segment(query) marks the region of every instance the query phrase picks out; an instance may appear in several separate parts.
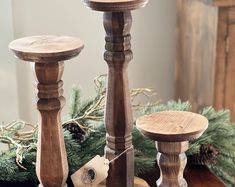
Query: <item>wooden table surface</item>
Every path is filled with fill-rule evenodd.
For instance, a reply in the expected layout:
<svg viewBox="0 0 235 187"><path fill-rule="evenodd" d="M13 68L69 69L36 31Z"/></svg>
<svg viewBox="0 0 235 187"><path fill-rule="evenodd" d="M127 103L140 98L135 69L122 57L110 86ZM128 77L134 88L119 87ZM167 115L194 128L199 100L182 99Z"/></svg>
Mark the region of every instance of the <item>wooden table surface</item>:
<svg viewBox="0 0 235 187"><path fill-rule="evenodd" d="M187 166L184 173L184 176L187 181L188 185L188 187L226 187L226 185L216 176L205 166ZM141 175L140 177L141 177L147 181L149 183L150 187L156 187L156 181L159 177L160 173L159 174L159 170L156 169L152 171Z"/></svg>
<svg viewBox="0 0 235 187"><path fill-rule="evenodd" d="M185 171L185 177L188 183L188 187L226 187L226 185L219 179L205 166L190 166L192 167L187 167ZM0 181L0 186L3 187L34 187L34 185L30 182L14 183L4 182ZM142 176L142 177L146 179L151 183L151 187L155 187L154 185L159 176L159 171L153 171L152 173L148 173ZM68 187L72 187L71 181L68 181ZM151 179L150 177L151 175Z"/></svg>
<svg viewBox="0 0 235 187"><path fill-rule="evenodd" d="M194 167L187 168L185 172L185 179L187 180L188 184L189 187L226 187L226 185L218 178L205 166L192 166Z"/></svg>

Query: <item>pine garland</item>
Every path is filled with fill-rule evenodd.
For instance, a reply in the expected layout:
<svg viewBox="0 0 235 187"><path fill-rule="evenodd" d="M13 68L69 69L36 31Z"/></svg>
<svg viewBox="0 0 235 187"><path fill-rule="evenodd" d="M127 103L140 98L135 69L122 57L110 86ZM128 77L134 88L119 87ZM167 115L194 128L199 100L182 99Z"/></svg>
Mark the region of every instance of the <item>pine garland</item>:
<svg viewBox="0 0 235 187"><path fill-rule="evenodd" d="M94 97L84 101L81 98L81 90L74 86L70 101L70 111L63 124L64 130L64 138L68 157L69 171L71 174L96 155L103 155L105 143L105 128L103 122L103 113L105 98L105 80L95 80L97 95ZM215 111L212 107L208 107L199 112L209 120L209 126L205 133L198 139L190 143L189 149L186 154L190 157L197 158L195 164L207 164L215 174L225 181L229 187L235 187L235 126L230 124L229 110ZM37 131L37 127L21 121L17 121L0 128L0 141L9 144L9 150L0 154L0 181L17 181L19 182L30 180L37 184L37 178L35 172ZM156 151L154 143L141 135L135 126L132 133L133 137L133 142L135 149L135 173L136 175L154 168L155 166ZM178 101L179 102L171 101L166 104L153 104L149 103L144 105L140 104L134 105L137 116L154 112L170 110L191 111L191 103ZM131 91L133 103L137 95L142 94L149 96L153 94L150 89L136 89ZM211 146L219 150L219 154L212 158L214 162L207 162L206 156L209 160L208 154ZM28 132L21 132L27 124L33 129ZM210 145L209 148L204 145Z"/></svg>

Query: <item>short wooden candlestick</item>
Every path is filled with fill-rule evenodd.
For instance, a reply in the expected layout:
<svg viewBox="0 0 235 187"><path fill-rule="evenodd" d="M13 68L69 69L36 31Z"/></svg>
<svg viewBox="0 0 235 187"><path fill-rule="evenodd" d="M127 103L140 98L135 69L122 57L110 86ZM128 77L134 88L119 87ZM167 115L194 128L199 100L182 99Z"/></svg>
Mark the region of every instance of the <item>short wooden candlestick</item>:
<svg viewBox="0 0 235 187"><path fill-rule="evenodd" d="M64 67L64 61L77 56L83 48L83 42L77 38L58 36L35 36L33 37L28 37L19 39L12 42L8 47L14 52L15 56L22 60L34 62L34 70L36 81L36 86L38 90L38 95L37 107L41 116L38 129L38 142L37 151L36 172L40 183L39 187L66 187L66 181L68 174L67 156L64 143L63 134L60 116L60 112L65 102L63 95L63 82L61 79Z"/></svg>
<svg viewBox="0 0 235 187"><path fill-rule="evenodd" d="M187 158L185 153L188 149L189 140L192 140L197 138L207 129L208 125L208 120L204 117L198 114L188 112L170 111L165 112L161 112L155 113L141 117L137 121L137 128L147 137L155 141L156 141L156 147L158 151L157 158L158 163L161 173L159 180L157 182L157 186L162 187L186 187L187 183L183 176L184 169L187 162Z"/></svg>
<svg viewBox="0 0 235 187"><path fill-rule="evenodd" d="M104 11L103 23L106 33L105 42L106 40L104 58L108 65L108 79L106 103L105 118L105 123L107 131L107 144L105 150L106 157L110 160L114 158L127 149L129 150L110 165L110 169L106 183L106 187L132 187L134 183L134 152L132 144L132 138L131 133L133 126L132 112L130 98L130 94L128 82L128 75L127 71L128 65L132 58L131 44L130 43L131 37L130 32L132 21L131 10L137 9L143 7L147 4L148 0L83 0L87 7L99 11Z"/></svg>

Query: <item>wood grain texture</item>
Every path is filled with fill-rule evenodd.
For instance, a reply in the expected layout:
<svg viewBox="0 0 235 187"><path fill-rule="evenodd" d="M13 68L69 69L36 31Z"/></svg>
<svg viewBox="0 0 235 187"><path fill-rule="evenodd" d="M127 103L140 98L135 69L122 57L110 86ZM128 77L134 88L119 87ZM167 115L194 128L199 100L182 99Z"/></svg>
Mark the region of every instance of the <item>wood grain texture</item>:
<svg viewBox="0 0 235 187"><path fill-rule="evenodd" d="M195 113L190 112L174 111L166 111L162 112L159 112L148 115L143 116L137 119L136 124L137 128L146 136L153 140L158 141L168 141L166 142L184 141L194 139L201 135L207 128L208 126L208 121L205 117Z"/></svg>
<svg viewBox="0 0 235 187"><path fill-rule="evenodd" d="M68 174L67 156L64 143L62 126L60 117L61 115L61 110L65 102L65 98L62 96L63 92L63 82L61 79L64 68L64 64L63 60L71 58L78 55L83 47L83 43L79 39L68 37L37 36L35 37L29 37L16 40L10 44L10 48L19 59L32 61L35 60L34 67L34 72L36 80L36 87L38 90L38 95L37 107L40 113L40 117L38 131L37 158L36 165L36 172L40 183L39 187L66 187L66 181Z"/></svg>
<svg viewBox="0 0 235 187"><path fill-rule="evenodd" d="M133 121L131 104L127 68L128 70L128 64L131 60L133 55L132 54L130 41L131 39L130 31L132 23L132 18L130 10L131 10L143 7L147 4L148 0L83 0L86 6L94 10L104 11L103 23L106 33L105 42L106 40L104 58L108 65L108 77L105 114L105 124L107 132L106 141L105 156L110 160L114 158L127 149L128 151L112 163L111 163L106 184L107 187L133 187L134 183L134 152L132 142L132 136L131 134L133 126Z"/></svg>
<svg viewBox="0 0 235 187"><path fill-rule="evenodd" d="M77 56L84 46L84 44L80 39L68 36L61 36L47 35L45 36L35 36L22 38L15 40L9 44L9 48L14 52L16 56L22 60L28 61L39 62L46 62L63 60L67 60L76 56Z"/></svg>
<svg viewBox="0 0 235 187"><path fill-rule="evenodd" d="M88 7L94 10L100 11L104 11L115 12L125 11L137 9L143 7L145 7L149 0L82 0L85 4Z"/></svg>
<svg viewBox="0 0 235 187"><path fill-rule="evenodd" d="M225 109L229 109L231 113L232 120L235 121L235 8L233 7L228 9L228 27L227 46L227 57L225 65L226 69L225 70L225 80L224 87L225 85L224 100L224 107Z"/></svg>
<svg viewBox="0 0 235 187"><path fill-rule="evenodd" d="M234 46L235 38L235 11L234 7L229 7L225 8L220 8L219 11L218 33L217 44L217 51L215 79L214 101L214 105L216 109L221 109L225 108L230 110L231 114L232 121L235 121L235 86L234 88L235 80L235 60L234 56L235 44Z"/></svg>
<svg viewBox="0 0 235 187"><path fill-rule="evenodd" d="M193 107L193 111L197 111L205 106L209 106L213 105L214 78L215 66L216 46L216 42L217 34L216 36L217 26L217 16L218 12L217 7L210 6L198 0L177 0L177 62L175 68L175 82L176 87L175 98L177 99L181 99L184 101L190 101Z"/></svg>
<svg viewBox="0 0 235 187"><path fill-rule="evenodd" d="M213 4L214 6L223 7L228 7L235 6L235 1L233 0L213 0Z"/></svg>
<svg viewBox="0 0 235 187"><path fill-rule="evenodd" d="M36 63L34 67L35 72L35 76L37 79L37 87L39 88L38 95L37 107L40 112L41 117L39 121L37 154L36 171L38 178L40 182L40 187L64 187L67 185L65 183L68 175L67 154L66 154L60 117L60 113L63 106L64 106L65 100L61 93L63 93L61 77L63 72L63 62L59 62L55 63ZM55 90L54 86L57 87Z"/></svg>
<svg viewBox="0 0 235 187"><path fill-rule="evenodd" d="M235 6L235 1L233 0L197 0L198 2L203 3L210 6L224 7L228 7Z"/></svg>
<svg viewBox="0 0 235 187"><path fill-rule="evenodd" d="M218 31L217 36L216 53L215 72L214 91L214 99L213 103L216 109L223 109L224 107L225 88L226 70L227 53L226 50L226 39L228 35L228 14L227 9L221 8L220 10L219 8L218 23Z"/></svg>
<svg viewBox="0 0 235 187"><path fill-rule="evenodd" d="M160 169L161 169L161 173L160 177L157 181L157 186L162 187L168 186L169 187L186 187L187 183L183 176L183 174L187 161L187 157L185 153L188 149L188 141L184 142L156 142L156 147L158 151L157 158L157 162Z"/></svg>
<svg viewBox="0 0 235 187"><path fill-rule="evenodd" d="M187 158L185 153L188 149L189 140L195 139L202 135L203 132L207 129L208 125L208 121L205 117L195 113L178 111L166 111L162 112L158 112L148 115L143 116L137 119L136 123L137 129L147 137L155 141L156 147L158 151L157 156L157 162L161 172L160 177L157 181L157 186L162 187L168 186L171 187L187 187L187 183L183 176L184 169L187 162Z"/></svg>
<svg viewBox="0 0 235 187"><path fill-rule="evenodd" d="M114 162L110 166L109 174L107 180L107 186L110 187L133 187L134 169L134 152L132 144L132 139L131 132L133 127L132 108L131 109L130 95L127 70L129 61L132 59L132 54L130 42L131 37L129 32L131 27L132 21L131 12L106 12L104 15L104 26L106 33L105 41L106 39L104 58L108 65L108 79L105 114L105 122L107 133L107 145L105 151L106 157L110 160L114 158L122 152L129 148L129 151Z"/></svg>
<svg viewBox="0 0 235 187"><path fill-rule="evenodd" d="M235 119L235 62L234 58L235 42L235 0L215 0L211 3L206 3L202 0L178 0L178 44L179 44L177 56L176 74L176 99L189 100L193 106L193 111L197 111L206 106L214 106L216 110L225 109L229 109L231 112L231 118L234 123Z"/></svg>

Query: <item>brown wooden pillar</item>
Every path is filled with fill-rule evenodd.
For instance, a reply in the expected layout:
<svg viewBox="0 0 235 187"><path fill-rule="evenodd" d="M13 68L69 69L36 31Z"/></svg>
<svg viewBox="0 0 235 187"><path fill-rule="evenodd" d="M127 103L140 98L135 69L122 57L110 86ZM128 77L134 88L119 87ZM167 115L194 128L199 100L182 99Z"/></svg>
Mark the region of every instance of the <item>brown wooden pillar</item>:
<svg viewBox="0 0 235 187"><path fill-rule="evenodd" d="M104 58L108 65L108 76L107 95L105 115L105 122L107 133L107 144L105 150L106 157L110 160L114 158L124 151L128 149L128 151L110 165L109 175L106 183L107 187L132 187L134 183L134 153L131 133L133 126L132 112L130 98L130 93L128 83L128 75L127 71L128 65L132 58L131 44L130 43L131 37L130 32L132 21L131 12L129 11L139 8L144 7L149 0L118 0L114 1L110 0L84 0L84 3L91 9L104 12L103 22L106 33L105 42L106 40Z"/></svg>
<svg viewBox="0 0 235 187"><path fill-rule="evenodd" d="M37 107L40 113L40 117L38 131L38 144L37 151L36 172L40 183L40 187L66 187L66 181L68 174L67 156L64 143L62 126L61 124L60 113L65 101L64 97L62 96L63 92L63 82L61 79L64 67L64 61L77 56L83 48L83 42L76 38L59 36L37 36L33 37L28 37L16 40L11 43L9 47L19 59L27 61L34 62L34 70L36 81L36 88L38 89L37 98L38 96Z"/></svg>
<svg viewBox="0 0 235 187"><path fill-rule="evenodd" d="M108 74L108 80L105 116L105 122L107 133L107 143L105 151L106 157L110 160L114 158L127 149L129 149L129 151L114 162L110 167L109 177L107 181L107 186L115 185L113 186L133 186L134 168L133 162L134 154L134 150L133 150L131 133L133 125L132 113L131 106L128 82L127 68L129 62L132 58L132 52L130 48L130 35L129 33L132 21L130 12L104 12L104 25L106 32L106 43L104 57L109 67Z"/></svg>

